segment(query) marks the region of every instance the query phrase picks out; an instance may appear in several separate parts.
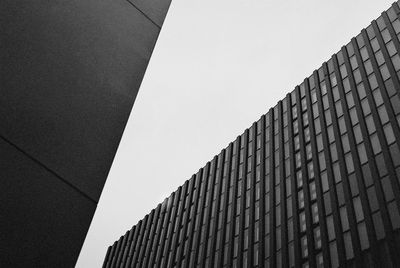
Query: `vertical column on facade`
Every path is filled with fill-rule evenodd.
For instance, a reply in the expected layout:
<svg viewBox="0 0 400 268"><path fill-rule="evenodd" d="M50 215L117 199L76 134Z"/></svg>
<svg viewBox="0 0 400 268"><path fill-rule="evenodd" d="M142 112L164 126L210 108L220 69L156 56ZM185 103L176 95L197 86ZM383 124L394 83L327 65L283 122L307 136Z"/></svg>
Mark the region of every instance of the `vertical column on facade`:
<svg viewBox="0 0 400 268"><path fill-rule="evenodd" d="M392 7L398 17L399 17L400 11L400 10L399 6L397 2L393 3L391 7Z"/></svg>
<svg viewBox="0 0 400 268"><path fill-rule="evenodd" d="M238 267L244 267L247 265L247 261L244 257L245 241L244 236L245 238L246 212L245 214L246 206L246 201L247 197L246 194L247 186L248 156L248 144L249 130L247 129L242 136L241 147L243 144L243 160L241 182L242 187L241 188L240 208L239 215L239 225L238 229L239 233L238 242L238 250L237 261Z"/></svg>
<svg viewBox="0 0 400 268"><path fill-rule="evenodd" d="M137 226L134 239L132 242L127 263L128 266L131 266L135 264L134 259L134 258L137 254L138 248L140 243L140 239L145 229L146 222L147 218L145 217L144 219L139 221L139 223L135 226Z"/></svg>
<svg viewBox="0 0 400 268"><path fill-rule="evenodd" d="M235 223L236 213L238 205L237 203L239 188L238 180L239 174L241 140L241 137L239 136L234 143L234 151L236 155L232 160L232 164L234 167L233 179L231 174L231 180L233 184L232 193L232 207L231 211L230 224L228 224L229 237L228 238L227 261L228 262L227 267L233 267L233 261L235 250L235 232L238 227L237 227Z"/></svg>
<svg viewBox="0 0 400 268"><path fill-rule="evenodd" d="M372 116L368 117L373 119L368 121L369 127L367 130L365 139L371 139L371 142L373 153L369 159L370 162L375 164L375 154L379 156L379 150L383 152L383 157L376 161L378 174L376 174L376 184L379 184L379 187L382 187L379 177L384 176L383 172L387 172L386 165L393 165L390 158L387 153L387 147L385 135L380 127L380 119L376 110L376 106L372 92L371 84L375 86L376 81L376 77L379 72L377 68L370 42L366 31L362 30L363 41L367 49L368 54L371 59L371 63L373 63L374 72L370 80L367 75L358 46L357 41L353 39L354 52L355 52L357 64L359 66L365 90L366 98L367 102L364 103L362 111L365 113L367 105ZM390 234L392 230L389 216L381 209L381 217L377 213L374 221L376 224L375 229L381 224L377 224L382 221L385 228L388 245L388 249L391 253L395 262L400 265L397 254L395 254L396 245ZM393 170L389 170L389 177L392 182L393 180ZM380 202L381 208L386 207L385 201L383 198ZM371 133L371 137L368 136L369 130ZM372 130L372 126L374 126L374 130ZM381 240L379 236L377 240ZM383 143L383 146L378 144ZM372 79L373 75L374 79Z"/></svg>
<svg viewBox="0 0 400 268"><path fill-rule="evenodd" d="M296 100L295 96L291 96L294 92L291 94L287 94L286 99L287 104L288 108L288 126L289 148L289 157L291 180L291 200L292 220L288 219L288 233L290 238L291 231L293 233L293 237L289 243L289 267L301 267L300 236L299 226L298 207L298 197L296 181L295 151L294 146L294 132L293 123L297 116L297 112ZM290 199L287 203L290 204ZM290 209L289 206L288 213Z"/></svg>
<svg viewBox="0 0 400 268"><path fill-rule="evenodd" d="M137 238L139 230L140 225L138 224L137 224L132 228L131 233L132 235L130 241L129 239L127 247L128 251L128 252L122 262L122 267L125 267L129 265L131 257L132 257L132 253L134 249L135 242Z"/></svg>
<svg viewBox="0 0 400 268"><path fill-rule="evenodd" d="M161 267L161 263L163 256L165 244L166 237L172 212L174 198L176 193L174 191L166 201L166 209L165 207L166 213L164 219L160 236L159 245L157 249L157 252L156 257L154 261L154 266L159 267Z"/></svg>
<svg viewBox="0 0 400 268"><path fill-rule="evenodd" d="M356 81L352 71L352 67L349 55L346 48L342 49L346 71L349 75L352 98L354 101L356 114L359 119L359 125L354 125L353 130L357 147L357 151L361 153L365 152L367 159L362 161L366 163L361 167L364 183L366 188L367 196L370 201L373 196L378 200L380 204L384 204L382 188L379 182L379 177L377 167L374 159L374 155L371 142L370 143L365 117L363 113L362 104L360 100L363 94L365 96L365 84L367 84L367 77L362 77L362 82L358 85L356 85ZM374 235L369 235L368 239L372 250L375 249L379 251L380 247L377 241L376 228L370 223L366 221L368 233L369 233L373 230ZM385 226L389 226L387 221L388 219L386 206L382 206L377 215L382 215L383 222L386 222ZM351 43L347 47L353 46L357 47L356 39L353 38ZM358 48L355 51L355 56L351 56L356 60L360 55ZM377 262L377 257L375 256L373 261ZM353 121L355 121L355 115L353 115ZM362 146L362 142L364 142L364 146ZM383 259L379 259L379 261L383 261Z"/></svg>
<svg viewBox="0 0 400 268"><path fill-rule="evenodd" d="M187 198L187 193L189 185L189 181L186 181L183 186L182 188L180 200L178 202L177 215L175 218L174 234L171 238L172 242L170 250L170 254L168 254L168 261L165 262L168 264L168 267L173 267L175 262L176 257L176 253L178 245L178 239L183 236L181 236L180 233L182 230L181 228L183 219L183 213L185 205Z"/></svg>
<svg viewBox="0 0 400 268"><path fill-rule="evenodd" d="M202 226L204 219L203 220L204 214L204 210L206 202L207 192L208 185L209 181L209 174L212 167L211 166L211 162L208 162L206 168L205 172L203 172L202 180L201 185L201 194L198 208L199 212L196 216L196 221L194 237L193 244L193 254L190 259L190 267L195 267L197 264L197 256L202 254L199 252L200 246L200 240L203 227Z"/></svg>
<svg viewBox="0 0 400 268"><path fill-rule="evenodd" d="M257 236L258 234L258 221L256 224L255 215L256 191L256 167L257 137L257 123L253 123L252 127L250 128L249 135L248 156L248 168L251 172L247 174L247 183L251 183L247 187L249 193L249 198L246 197L246 200L249 200L249 204L246 205L246 210L249 210L248 217L246 214L246 219L249 223L248 236L248 240L247 267L253 267L254 265L258 265L258 258L256 263L254 263L255 259L255 249L254 251L255 243L255 226L257 223Z"/></svg>
<svg viewBox="0 0 400 268"><path fill-rule="evenodd" d="M218 157L213 158L214 163L211 175L210 187L206 205L207 210L205 212L205 225L202 234L202 239L203 247L199 262L200 262L200 267L211 267L210 259L211 259L210 255L214 253L210 252L212 239L209 238L210 231L216 223L217 218L212 216L215 216L216 203L214 200L214 196L217 200L220 197L215 194L217 188L215 187L218 182L218 176L222 174L219 173L221 172L224 159L224 149Z"/></svg>
<svg viewBox="0 0 400 268"><path fill-rule="evenodd" d="M328 232L329 246L331 265L333 268L345 265L345 255L344 242L342 234L342 229L339 212L337 195L335 186L336 182L335 180L337 176L334 176L331 153L328 137L327 128L327 123L332 121L330 110L328 109L324 112L323 99L323 94L325 97L327 91L322 68L321 70L315 71L313 75L316 87L316 95L318 106L318 112L320 115L321 135L325 161L326 166L329 194L324 195L325 208L328 213L326 220ZM320 81L319 77L323 78Z"/></svg>
<svg viewBox="0 0 400 268"><path fill-rule="evenodd" d="M380 28L375 20L372 24L374 31L376 37L385 60L385 64L379 67L376 59L373 55L369 54L374 68L380 91L383 104L386 109L387 116L388 118L382 116L377 109L380 120L380 124L377 125L382 127L385 138L383 141L383 151L385 156L385 161L389 168L388 170L390 175L391 184L397 204L397 208L400 208L400 191L399 182L396 178L396 174L394 165L390 155L389 145L388 142L396 142L398 149L400 145L400 127L395 114L392 108L386 85L386 81L391 78L396 88L400 88L400 84L396 72L392 63L391 58L398 51L389 44L393 44L391 39L389 42L390 37L385 36L385 41L383 38L380 31L384 26L380 22ZM380 99L375 99L377 105ZM368 50L370 54L374 51ZM379 109L383 109L382 105ZM369 47L367 43L367 48ZM372 49L371 45L370 49Z"/></svg>
<svg viewBox="0 0 400 268"><path fill-rule="evenodd" d="M137 249L136 249L138 245L137 245L141 234L143 231L145 227L145 224L144 219L142 220L140 220L136 226L135 230L135 234L131 243L127 260L126 264L127 266L131 266L134 255L135 254Z"/></svg>
<svg viewBox="0 0 400 268"><path fill-rule="evenodd" d="M122 241L121 246L118 252L118 255L116 257L116 266L120 266L122 258L123 252L126 246L127 240L129 235L129 231L127 231L125 235L122 237Z"/></svg>
<svg viewBox="0 0 400 268"><path fill-rule="evenodd" d="M187 231L185 235L185 243L183 255L185 257L183 259L179 259L177 266L180 267L189 267L190 262L194 243L193 241L195 230L196 221L196 217L199 206L200 194L201 194L200 190L201 190L202 177L203 169L200 169L198 173L192 178L195 182L194 181L195 188L191 202L190 208L191 206L189 217Z"/></svg>
<svg viewBox="0 0 400 268"><path fill-rule="evenodd" d="M218 185L215 190L214 196L216 197L214 208L212 215L214 219L214 224L210 228L210 248L206 248L210 253L209 267L219 267L218 262L218 258L221 254L222 249L221 244L221 239L224 229L222 224L224 216L226 211L222 209L224 207L227 194L226 189L228 184L227 181L227 172L228 164L227 160L230 161L230 149L229 147L221 152L220 163L219 168L217 174L216 182Z"/></svg>
<svg viewBox="0 0 400 268"><path fill-rule="evenodd" d="M225 157L225 161L223 173L222 183L221 190L222 188L221 204L223 205L217 207L220 207L218 224L222 229L218 230L220 228L218 225L217 231L217 238L219 235L219 239L216 239L215 244L214 244L217 251L217 254L213 256L211 263L214 263L214 267L223 267L224 265L223 261L224 255L224 248L227 230L228 226L227 227L228 207L229 197L230 193L229 192L231 175L232 163L233 143L230 143L227 149ZM210 252L214 252L214 248L212 248Z"/></svg>
<svg viewBox="0 0 400 268"><path fill-rule="evenodd" d="M104 267L108 268L111 267L112 258L114 254L116 248L117 242L116 240L112 246L110 246L110 253L109 253L107 262L104 263L103 266Z"/></svg>
<svg viewBox="0 0 400 268"><path fill-rule="evenodd" d="M150 231L155 214L155 210L153 209L148 216L148 218L145 230L141 241L136 263L137 263L137 266L141 266L141 262L144 256L146 246L148 242L148 239L150 235Z"/></svg>
<svg viewBox="0 0 400 268"><path fill-rule="evenodd" d="M102 267L104 268L106 267L109 260L110 255L112 247L113 246L109 246L107 250L106 254Z"/></svg>
<svg viewBox="0 0 400 268"><path fill-rule="evenodd" d="M360 238L367 233L368 237L366 239L376 244L376 239L374 230L368 227L372 227L372 220L367 197L365 185L363 178L361 163L353 128L351 115L355 119L354 114L355 108L354 98L350 88L356 89L353 73L346 71L346 65L343 59L344 52L346 48L344 46L338 56L332 57L334 71L337 82L338 89L335 93L338 99L336 103L336 114L339 110L343 115L343 120L347 133L342 136L343 154L351 154L351 157L344 155L343 160L351 159L346 163L349 174L346 178L351 196L350 203L354 208L354 220L350 220L351 229L355 229L356 245L360 247L355 249L356 262L359 266L363 267L372 265L370 261L361 254L361 250L366 250L364 238ZM374 249L371 253L373 261L377 266L379 262L377 253ZM353 165L353 169L349 170L349 165ZM342 65L339 67L339 60ZM339 129L343 128L339 126Z"/></svg>
<svg viewBox="0 0 400 268"><path fill-rule="evenodd" d="M360 248L355 250L356 259L359 266L365 267L373 265L377 266L379 263L379 255L376 248L372 248L371 252L373 264L367 259L361 255L361 250L367 249L367 244L366 239L372 242L371 245L376 245L376 237L373 228L371 213L369 206L365 183L363 179L362 168L359 155L358 150L363 150L363 145L357 146L352 121L352 117L354 117L353 122L356 123L355 118L356 114L354 114L355 109L355 103L352 90L357 90L352 72L347 72L343 56L346 48L342 46L342 50L337 55L332 58L334 71L337 81L340 106L345 124L347 130L347 134L343 135L342 142L344 153L350 153L354 167L352 173L349 174L348 181L355 215L357 244L361 241ZM368 238L364 237L366 232ZM368 161L366 159L362 161Z"/></svg>
<svg viewBox="0 0 400 268"><path fill-rule="evenodd" d="M185 183L188 183L187 190L187 195L186 195L184 208L182 216L182 229L181 229L179 237L180 237L179 241L179 245L176 250L175 257L176 265L178 268L181 264L184 255L184 251L187 240L186 236L189 225L189 221L192 208L192 202L195 186L195 176L193 175L191 179L190 179Z"/></svg>
<svg viewBox="0 0 400 268"><path fill-rule="evenodd" d="M276 197L280 199L280 212L278 208L276 213L280 213L280 227L281 239L280 243L281 249L281 260L279 266L284 267L288 267L288 248L287 241L288 243L287 224L287 216L286 207L287 209L286 200L286 183L285 160L285 149L284 126L284 120L283 116L284 112L283 109L287 110L286 101L279 101L278 106L278 125L279 155L279 176L280 186L279 184L280 194Z"/></svg>
<svg viewBox="0 0 400 268"><path fill-rule="evenodd" d="M382 12L382 16L390 35L396 49L396 51L400 51L400 43L397 34L399 34L400 33L399 16L400 12L399 8L397 4L393 3L392 5L387 12ZM396 87L395 89L398 93L400 89ZM396 26L393 25L396 23ZM400 70L395 70L398 71Z"/></svg>
<svg viewBox="0 0 400 268"><path fill-rule="evenodd" d="M168 199L166 199L159 205L160 207L159 219L157 221L157 227L153 245L151 249L150 255L148 259L148 267L153 267L154 264L157 256L158 249L160 246L160 241L161 237L162 229L164 225L165 218L167 215L167 207Z"/></svg>
<svg viewBox="0 0 400 268"><path fill-rule="evenodd" d="M341 135L346 133L347 130L344 123L344 117L341 117L338 121L338 117L342 115L343 109L340 102L334 103L339 100L339 90L337 84L337 79L334 72L332 58L329 62L330 66L329 71L326 63L323 64L323 68L325 75L325 83L327 87L327 96L332 118L332 127L334 140L332 144L336 144L336 150L339 166L341 182L337 182L336 187L340 207L339 210L345 246L346 260L349 260L356 257L356 267L362 267L361 248L357 232L357 227L350 189L348 174L349 173L354 171L353 160L351 154L344 154L343 150L342 137ZM342 205L340 200L344 193L344 204Z"/></svg>
<svg viewBox="0 0 400 268"><path fill-rule="evenodd" d="M121 262L121 267L125 267L126 266L129 254L130 245L131 245L134 235L135 230L135 226L133 226L133 227L130 231L128 237L127 243L124 250Z"/></svg>
<svg viewBox="0 0 400 268"><path fill-rule="evenodd" d="M303 112L306 113L307 107L302 99L303 95L305 96L305 92L304 83L300 87L296 87L295 91L296 93L296 101L298 116L298 123L300 147L300 151L296 155L296 163L299 163L300 159L300 167L302 182L302 187L299 192L299 199L304 199L298 202L304 202L304 213L303 215L300 207L299 213L300 217L300 231L304 233L304 228L302 229L305 220L305 236L301 237L302 257L304 258L308 258L308 262L311 267L316 267L314 240L312 224L311 203L310 193L309 188L309 176L307 168L306 145L306 128L303 121ZM308 139L310 139L310 133L308 128ZM298 164L296 164L296 168L298 168Z"/></svg>
<svg viewBox="0 0 400 268"><path fill-rule="evenodd" d="M109 258L111 251L112 247L110 245L107 249L106 256L105 254L105 259L104 259L102 267L105 268L109 259Z"/></svg>
<svg viewBox="0 0 400 268"><path fill-rule="evenodd" d="M274 140L274 110L275 109L271 108L268 113L269 117L269 134L268 132L269 140L269 159L268 163L269 169L268 183L269 197L268 203L269 219L269 223L267 223L269 231L269 241L265 241L270 244L268 248L269 250L269 261L270 267L276 267L276 256L275 252L276 246L276 240L275 223L276 219L275 206L275 182L274 153L274 147L275 149Z"/></svg>
<svg viewBox="0 0 400 268"><path fill-rule="evenodd" d="M149 229L149 238L146 244L145 245L145 249L143 255L140 259L139 265L142 267L147 267L148 261L149 263L149 259L151 252L152 247L153 249L154 240L156 235L157 225L160 220L161 204L159 204L153 212L154 214L152 218L151 225L151 229Z"/></svg>
<svg viewBox="0 0 400 268"><path fill-rule="evenodd" d="M131 265L136 266L137 266L137 264L139 253L141 249L142 242L144 238L149 220L149 215L146 215L142 222L141 229L139 233L138 238L135 243L135 249L132 256L131 261Z"/></svg>
<svg viewBox="0 0 400 268"><path fill-rule="evenodd" d="M388 31L384 30L384 34L385 38L384 39L382 33L375 32L381 41L379 42L381 47L386 49L384 49L385 62L388 63L388 69L390 73L390 79L384 82L387 90L390 96L390 97L395 94L399 94L400 90L400 85L399 78L396 71L400 71L400 66L398 61L399 57L398 54L400 50L400 43L397 34L398 31L400 34L400 25L396 25L396 30L390 21L395 20L399 21L398 17L392 18L385 12L383 12L382 15L384 25L379 28L386 27ZM386 47L386 42L389 46L389 44L394 44L390 46L390 54Z"/></svg>
<svg viewBox="0 0 400 268"><path fill-rule="evenodd" d="M121 236L119 240L117 242L111 263L111 267L115 267L117 263L117 258L118 254L120 251L123 237Z"/></svg>
<svg viewBox="0 0 400 268"><path fill-rule="evenodd" d="M321 135L321 126L319 122L319 116L316 95L316 90L314 77L312 76L304 81L305 89L305 98L307 109L307 117L309 122L310 134L312 137L310 141L312 159L312 163L315 180L316 202L311 206L311 210L313 225L317 229L319 226L319 231L314 232L315 248L317 251L322 250L321 253L316 252L316 261L317 267L329 266L330 262L329 246L325 214L324 199L323 193L324 189L322 185L322 176L326 177L326 171L323 176L321 173L322 167L326 166L324 159L324 155L323 148L317 146L317 135ZM321 166L319 162L320 154L321 156Z"/></svg>
<svg viewBox="0 0 400 268"><path fill-rule="evenodd" d="M164 250L163 258L161 262L161 267L167 267L168 265L168 261L170 257L171 249L171 244L173 237L177 234L174 232L177 219L178 206L179 204L182 196L183 190L182 192L182 187L179 187L177 191L175 192L174 199L171 216L170 219L168 226L168 231L166 235L166 240L163 242L165 243Z"/></svg>
<svg viewBox="0 0 400 268"><path fill-rule="evenodd" d="M215 185L215 176L218 162L218 158L216 155L211 162L211 166L208 178L207 190L206 197L205 206L203 214L203 219L202 223L200 241L199 252L197 256L197 265L201 265L199 266L204 268L206 256L207 251L208 237L209 227L211 219L210 216L213 203L213 192Z"/></svg>
<svg viewBox="0 0 400 268"><path fill-rule="evenodd" d="M258 122L257 127L257 132L260 137L260 143L259 156L257 156L259 164L259 180L260 180L259 185L260 196L259 197L259 236L258 234L259 239L258 262L260 267L266 266L264 262L265 256L265 249L266 245L265 236L265 194L266 196L265 185L266 182L265 177L265 151L266 135L265 131L266 125L266 117L264 114Z"/></svg>

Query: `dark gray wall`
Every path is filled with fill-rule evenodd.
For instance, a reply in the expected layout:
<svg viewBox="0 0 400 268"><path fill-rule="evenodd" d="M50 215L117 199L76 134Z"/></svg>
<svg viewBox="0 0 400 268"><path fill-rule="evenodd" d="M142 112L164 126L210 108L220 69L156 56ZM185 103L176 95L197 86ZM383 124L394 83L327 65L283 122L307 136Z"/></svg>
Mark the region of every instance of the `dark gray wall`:
<svg viewBox="0 0 400 268"><path fill-rule="evenodd" d="M0 266L35 266L70 267L74 265L78 256L130 112L171 0L132 1L122 0L78 0L62 1L2 0L0 4L0 146Z"/></svg>

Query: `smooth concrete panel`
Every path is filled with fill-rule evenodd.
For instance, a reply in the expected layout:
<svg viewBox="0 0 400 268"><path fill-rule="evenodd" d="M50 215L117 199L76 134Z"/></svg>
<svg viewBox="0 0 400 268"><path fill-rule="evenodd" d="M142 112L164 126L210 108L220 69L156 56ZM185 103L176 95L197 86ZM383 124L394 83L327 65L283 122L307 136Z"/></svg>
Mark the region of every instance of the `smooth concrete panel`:
<svg viewBox="0 0 400 268"><path fill-rule="evenodd" d="M0 30L0 134L10 140L45 165L89 195L95 200L98 200L154 46L160 29L149 20L126 0L74 0L68 1L54 0L50 1L38 0L2 0L0 4L1 25Z"/></svg>
<svg viewBox="0 0 400 268"><path fill-rule="evenodd" d="M126 0L129 1L144 13L159 26L161 27L163 23L167 13L169 7L171 2L171 0Z"/></svg>
<svg viewBox="0 0 400 268"><path fill-rule="evenodd" d="M96 207L95 203L76 191L12 146L0 138L0 193L1 197L0 208L0 267L73 267L82 245Z"/></svg>

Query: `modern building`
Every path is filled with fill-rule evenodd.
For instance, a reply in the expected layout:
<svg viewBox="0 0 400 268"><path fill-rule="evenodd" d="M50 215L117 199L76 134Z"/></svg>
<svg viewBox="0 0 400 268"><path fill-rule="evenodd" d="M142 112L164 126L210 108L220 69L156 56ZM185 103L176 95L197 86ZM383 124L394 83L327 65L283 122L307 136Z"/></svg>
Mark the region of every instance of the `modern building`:
<svg viewBox="0 0 400 268"><path fill-rule="evenodd" d="M400 267L400 40L400 7L397 1L310 76L209 162L109 248L104 261L104 267L366 267Z"/></svg>
<svg viewBox="0 0 400 268"><path fill-rule="evenodd" d="M142 1L138 0L79 0L61 1L5 0L0 2L1 25L0 30L0 201L0 267L74 267L95 210L104 184L140 85L171 0Z"/></svg>

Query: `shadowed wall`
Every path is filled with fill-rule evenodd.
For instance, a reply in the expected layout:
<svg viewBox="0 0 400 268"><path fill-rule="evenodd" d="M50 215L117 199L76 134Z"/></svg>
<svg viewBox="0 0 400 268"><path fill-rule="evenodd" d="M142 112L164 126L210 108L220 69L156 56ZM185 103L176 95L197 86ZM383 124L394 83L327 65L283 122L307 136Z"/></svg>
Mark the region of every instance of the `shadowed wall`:
<svg viewBox="0 0 400 268"><path fill-rule="evenodd" d="M0 267L23 266L70 267L74 265L88 229L124 129L169 5L170 0L136 1L117 0L31 1L5 1L0 2L1 27L0 56L0 213Z"/></svg>

